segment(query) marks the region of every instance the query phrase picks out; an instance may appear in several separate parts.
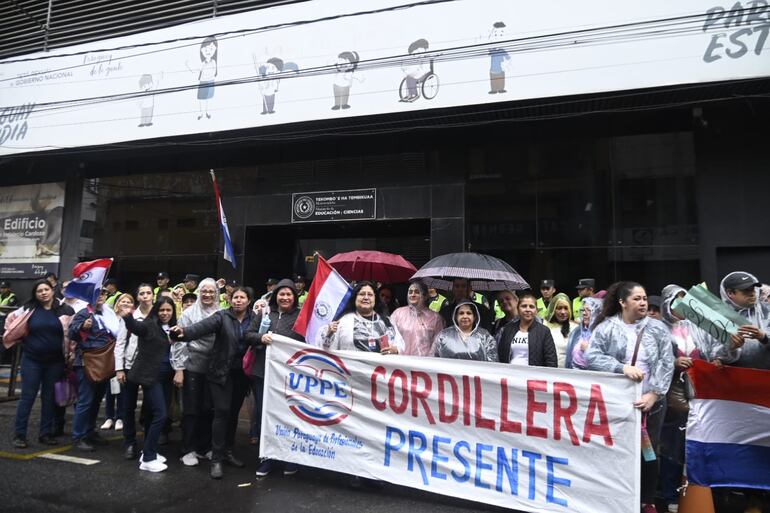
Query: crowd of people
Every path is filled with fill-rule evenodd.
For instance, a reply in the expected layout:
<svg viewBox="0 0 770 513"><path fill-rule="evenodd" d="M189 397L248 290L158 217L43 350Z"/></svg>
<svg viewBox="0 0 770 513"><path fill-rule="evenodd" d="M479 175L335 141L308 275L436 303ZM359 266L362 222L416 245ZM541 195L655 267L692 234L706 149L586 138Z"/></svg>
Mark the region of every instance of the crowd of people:
<svg viewBox="0 0 770 513"><path fill-rule="evenodd" d="M157 273L156 285L141 283L134 294L122 293L115 279L107 280L95 305L62 296L54 277L34 282L26 308L30 311L21 359L22 393L17 409L14 444L18 449L27 447L28 418L39 391L42 411L38 442L54 446L63 432L64 409L55 404L53 386L69 367L77 376L78 387L72 423L72 442L76 448L87 452L107 443L99 431L122 428L125 459L139 459L139 470L157 472L167 469L166 460L158 451L172 426L169 419L176 392L181 396L182 463L189 467L208 459L212 479L223 478L223 464L244 467L236 455L235 436L240 412L248 394L252 395L250 442L259 443L266 350L276 334L304 341L293 328L307 294L305 278L268 280L266 293L258 297L252 288L233 282L187 274L181 284L170 288L168 273ZM642 384L642 397L635 403L658 458L642 462L641 511L651 513L657 496L675 512L683 473L686 412L667 406L667 394L697 358L722 365L770 369L770 308L762 285L753 274L737 271L723 277L719 291L723 302L748 321L724 345L672 308L674 301L687 293L683 287L670 284L654 297L641 284L624 280L597 291L595 279L580 279L574 297L558 292L552 279L541 280L539 297L532 291L505 290L485 295L472 290L468 279L455 278L449 291L436 291L421 281L409 282L405 306L399 306L393 287L366 281L357 282L340 316L321 331L323 349L473 360L528 366L561 367L617 373ZM83 355L114 343L115 386L90 380ZM287 476L299 471L295 464L264 460L257 463L256 476L265 476L279 466ZM143 447L139 452L135 421L139 387L144 398L140 418L144 431ZM97 430L97 418L104 397L106 421ZM354 478L351 484L359 487L362 480Z"/></svg>

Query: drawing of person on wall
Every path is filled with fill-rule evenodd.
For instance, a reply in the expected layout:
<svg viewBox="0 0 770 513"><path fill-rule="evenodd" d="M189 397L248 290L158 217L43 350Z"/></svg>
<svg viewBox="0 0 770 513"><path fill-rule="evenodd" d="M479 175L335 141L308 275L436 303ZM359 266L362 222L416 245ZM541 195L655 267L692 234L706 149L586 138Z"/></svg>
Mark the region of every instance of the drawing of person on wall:
<svg viewBox="0 0 770 513"><path fill-rule="evenodd" d="M334 94L335 102L332 110L346 109L350 108L349 102L350 90L354 78L354 73L358 66L359 60L359 56L357 52L353 51L344 51L339 54L335 67L337 71L334 76L333 90ZM363 82L363 79L358 80Z"/></svg>
<svg viewBox="0 0 770 513"><path fill-rule="evenodd" d="M262 115L275 113L275 96L278 91L281 79L276 76L284 70L284 63L282 59L275 57L268 59L265 63L259 65L257 70L260 78L258 85L262 99Z"/></svg>
<svg viewBox="0 0 770 513"><path fill-rule="evenodd" d="M427 72L426 59L422 58L414 58L428 51L429 47L429 42L425 39L419 39L411 43L408 49L408 53L412 58L401 67L405 75L406 84L408 95L400 99L401 102L413 102L419 98L418 85L420 80Z"/></svg>
<svg viewBox="0 0 770 513"><path fill-rule="evenodd" d="M209 36L204 39L199 48L201 65L198 69L198 75L199 85L197 89L197 98L199 102L199 114L197 118L200 121L204 115L207 119L211 118L209 111L209 102L214 95L215 81L218 71L218 42L214 36ZM188 68L191 72L196 73L188 64Z"/></svg>
<svg viewBox="0 0 770 513"><path fill-rule="evenodd" d="M155 78L150 74L143 74L139 80L139 86L141 93L139 100L140 120L138 127L146 127L154 125L152 121L153 117L155 102L155 98L154 89L158 86L159 80Z"/></svg>
<svg viewBox="0 0 770 513"><path fill-rule="evenodd" d="M506 50L500 47L489 48L490 62L490 69L489 73L490 79L490 89L489 94L506 93L505 84L505 69L509 63L510 57ZM504 40L504 30L506 26L504 22L500 21L494 23L488 39L491 43Z"/></svg>

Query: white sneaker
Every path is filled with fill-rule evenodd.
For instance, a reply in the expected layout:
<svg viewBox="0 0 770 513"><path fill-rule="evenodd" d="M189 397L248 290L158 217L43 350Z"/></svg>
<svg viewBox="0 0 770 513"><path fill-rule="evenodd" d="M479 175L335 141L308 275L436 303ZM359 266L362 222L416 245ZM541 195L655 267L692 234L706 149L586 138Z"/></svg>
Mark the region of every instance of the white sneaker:
<svg viewBox="0 0 770 513"><path fill-rule="evenodd" d="M193 451L186 454L179 459L185 466L195 466L199 464L199 460L195 452Z"/></svg>
<svg viewBox="0 0 770 513"><path fill-rule="evenodd" d="M678 513L678 504L668 504L668 512L671 513Z"/></svg>
<svg viewBox="0 0 770 513"><path fill-rule="evenodd" d="M166 463L167 459L162 455L158 453L156 453L156 460L160 462L161 463ZM143 462L143 450L140 455L140 462Z"/></svg>
<svg viewBox="0 0 770 513"><path fill-rule="evenodd" d="M108 430L112 428L113 426L113 421L112 419L108 419L101 425L100 429L103 430Z"/></svg>
<svg viewBox="0 0 770 513"><path fill-rule="evenodd" d="M141 462L139 468L141 470L152 472L161 472L167 469L167 465L163 463L157 458L150 462Z"/></svg>
<svg viewBox="0 0 770 513"><path fill-rule="evenodd" d="M198 459L211 460L213 452L210 450L204 454L201 454L196 452L194 453L195 455Z"/></svg>
<svg viewBox="0 0 770 513"><path fill-rule="evenodd" d="M114 428L117 431L119 431L123 429L123 421L119 419L115 421Z"/></svg>

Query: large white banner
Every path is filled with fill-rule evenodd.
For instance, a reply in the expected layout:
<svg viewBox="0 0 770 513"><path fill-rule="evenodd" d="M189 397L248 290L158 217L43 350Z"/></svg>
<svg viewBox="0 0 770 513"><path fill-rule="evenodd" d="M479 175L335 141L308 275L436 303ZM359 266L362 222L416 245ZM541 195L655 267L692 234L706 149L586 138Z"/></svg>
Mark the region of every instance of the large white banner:
<svg viewBox="0 0 770 513"><path fill-rule="evenodd" d="M457 360L383 355L363 352L327 352L277 336L268 351L261 438L261 456L332 470L509 508L537 512L613 513L639 510L640 416L631 404L640 395L640 387L623 376L575 370L528 367Z"/></svg>
<svg viewBox="0 0 770 513"><path fill-rule="evenodd" d="M403 0L339 0L296 3L0 61L0 155L301 122L548 97L769 76L770 63L767 54L770 13L766 0L721 4L711 0L621 2L606 0L531 2L504 0L407 1Z"/></svg>
<svg viewBox="0 0 770 513"><path fill-rule="evenodd" d="M65 196L65 184L61 182L8 187L0 188L0 279L41 277L50 272L58 272L62 224Z"/></svg>

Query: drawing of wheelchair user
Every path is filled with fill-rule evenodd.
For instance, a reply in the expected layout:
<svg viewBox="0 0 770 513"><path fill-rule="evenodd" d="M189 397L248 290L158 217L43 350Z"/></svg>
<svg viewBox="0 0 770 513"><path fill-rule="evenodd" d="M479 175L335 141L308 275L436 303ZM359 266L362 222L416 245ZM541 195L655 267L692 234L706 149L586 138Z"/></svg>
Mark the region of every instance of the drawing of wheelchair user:
<svg viewBox="0 0 770 513"><path fill-rule="evenodd" d="M425 39L418 39L409 45L408 52L410 58L402 63L402 70L405 75L400 84L399 89L400 102L413 102L420 98L421 94L426 100L431 100L437 95L439 88L439 78L434 72L434 57L420 56L429 50L429 42Z"/></svg>

